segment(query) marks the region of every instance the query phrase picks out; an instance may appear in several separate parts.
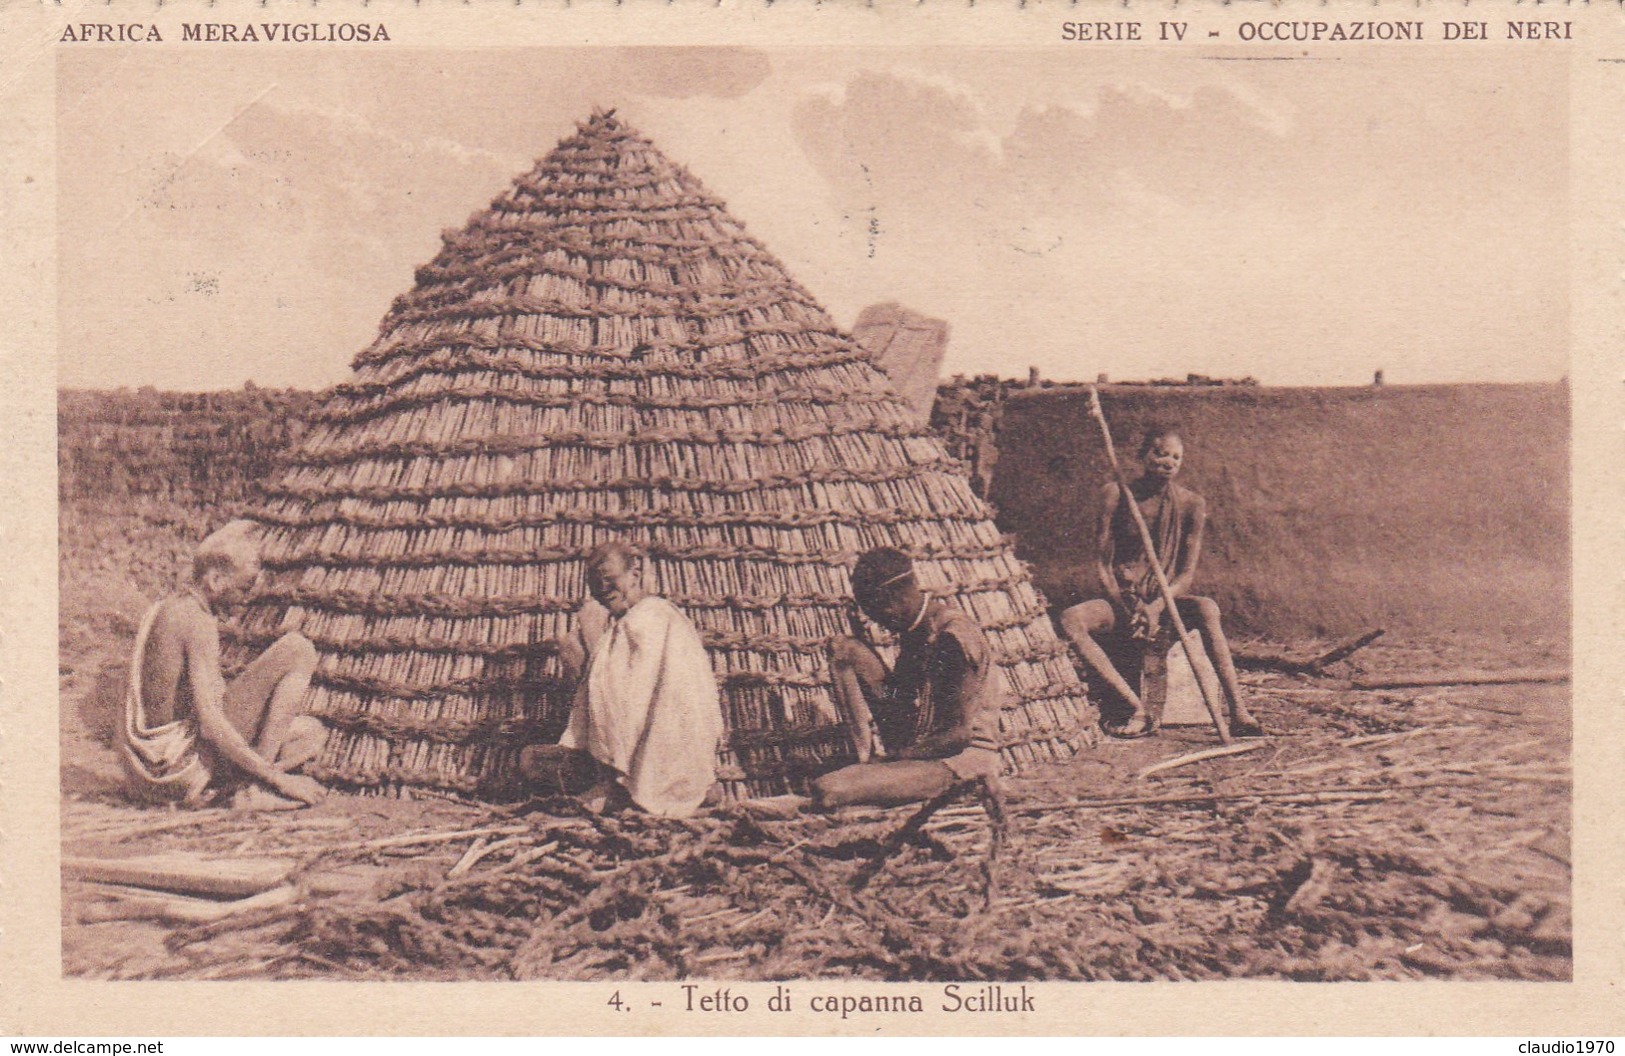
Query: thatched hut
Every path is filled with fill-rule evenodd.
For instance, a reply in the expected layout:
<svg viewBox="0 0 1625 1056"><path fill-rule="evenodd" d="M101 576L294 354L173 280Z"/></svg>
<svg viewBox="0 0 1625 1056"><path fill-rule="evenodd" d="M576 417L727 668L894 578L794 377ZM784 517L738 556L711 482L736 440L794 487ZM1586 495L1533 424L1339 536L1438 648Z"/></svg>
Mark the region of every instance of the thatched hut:
<svg viewBox="0 0 1625 1056"><path fill-rule="evenodd" d="M550 644L572 628L584 593L584 555L601 540L627 538L647 550L654 588L684 609L705 636L723 692L729 732L721 772L736 797L782 792L851 751L831 707L825 651L832 636L847 633L848 568L861 550L884 543L913 553L926 587L952 594L988 631L1021 701L1002 716L1004 751L1011 768L1071 755L1090 731L1083 690L1026 571L940 443L927 434L863 352L698 181L609 113L596 115L445 243L382 321L378 339L354 360L354 380L327 395L296 452L252 515L267 527L265 586L241 619L241 646L257 647L285 629L300 628L323 654L312 705L331 730L321 776L351 790L443 789L495 799L511 794L518 749L559 736L569 709Z"/></svg>

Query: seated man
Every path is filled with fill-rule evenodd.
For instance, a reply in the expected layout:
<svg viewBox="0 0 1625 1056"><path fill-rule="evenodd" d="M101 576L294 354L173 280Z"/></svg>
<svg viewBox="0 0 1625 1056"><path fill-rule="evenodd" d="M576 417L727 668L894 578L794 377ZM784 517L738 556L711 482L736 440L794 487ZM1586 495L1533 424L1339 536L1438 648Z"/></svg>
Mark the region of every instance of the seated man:
<svg viewBox="0 0 1625 1056"><path fill-rule="evenodd" d="M711 664L698 631L673 604L644 590L642 556L626 543L610 542L596 547L587 558L587 585L595 606L584 606L579 635L559 643L561 664L577 689L569 723L559 744L530 746L520 754L520 772L537 791L581 794L590 807L601 810L622 796L651 814L680 817L696 812L714 785L717 747L723 731L719 694Z"/></svg>
<svg viewBox="0 0 1625 1056"><path fill-rule="evenodd" d="M980 628L957 606L926 596L916 582L910 557L896 549L880 548L862 554L851 576L855 601L871 620L900 637L896 667L890 671L870 646L855 638L840 639L832 646L831 663L836 701L852 731L859 762L815 779L812 800L820 807L866 804L889 806L931 799L960 782L997 776L1002 768L997 743L998 718L1007 694L1004 677Z"/></svg>
<svg viewBox="0 0 1625 1056"><path fill-rule="evenodd" d="M299 711L317 662L315 648L297 632L284 635L228 685L222 676L217 608L245 595L259 576L259 559L251 521L234 521L203 540L194 556L191 587L156 604L144 617L136 642L120 746L124 763L144 796L196 806L245 779L252 784L239 792L239 806L291 808L319 802L326 793L321 784L294 771L317 755L325 741L325 727L316 719Z"/></svg>
<svg viewBox="0 0 1625 1056"><path fill-rule="evenodd" d="M1155 639L1163 623L1166 608L1140 534L1116 481L1105 484L1096 531L1096 572L1103 596L1066 609L1059 618L1063 631L1094 671L1121 697L1131 710L1124 724L1107 728L1107 733L1127 739L1154 733L1153 722L1138 694L1129 686L1097 640L1097 636L1124 629L1139 640ZM1200 495L1175 483L1185 450L1177 429L1160 426L1147 432L1140 449L1145 473L1129 486L1150 532L1181 617L1192 631L1201 630L1227 697L1230 730L1237 737L1261 736L1263 731L1243 702L1239 682L1215 601L1187 593L1198 567L1206 518L1205 502Z"/></svg>

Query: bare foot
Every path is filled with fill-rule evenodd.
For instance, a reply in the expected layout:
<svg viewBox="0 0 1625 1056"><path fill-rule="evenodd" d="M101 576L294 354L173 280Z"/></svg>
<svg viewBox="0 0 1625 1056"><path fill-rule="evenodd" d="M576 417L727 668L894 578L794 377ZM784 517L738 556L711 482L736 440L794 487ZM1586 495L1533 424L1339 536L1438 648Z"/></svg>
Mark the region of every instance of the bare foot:
<svg viewBox="0 0 1625 1056"><path fill-rule="evenodd" d="M242 811L282 811L302 809L308 805L298 800L283 797L259 785L250 785L238 790L232 797L231 809Z"/></svg>
<svg viewBox="0 0 1625 1056"><path fill-rule="evenodd" d="M788 794L778 796L742 801L739 805L747 812L754 816L772 818L793 818L813 805L814 801L811 797Z"/></svg>
<svg viewBox="0 0 1625 1056"><path fill-rule="evenodd" d="M1267 736L1267 733L1259 722L1249 714L1241 714L1232 717L1229 726L1229 731L1234 738L1259 738Z"/></svg>
<svg viewBox="0 0 1625 1056"><path fill-rule="evenodd" d="M1121 725L1113 727L1105 727L1105 732L1112 737L1120 739L1136 739L1146 737L1154 732L1147 714L1143 712L1136 712Z"/></svg>
<svg viewBox="0 0 1625 1056"><path fill-rule="evenodd" d="M585 792L580 794L578 798L584 808L594 814L613 813L631 804L630 797L618 782L612 778L607 777L602 779Z"/></svg>

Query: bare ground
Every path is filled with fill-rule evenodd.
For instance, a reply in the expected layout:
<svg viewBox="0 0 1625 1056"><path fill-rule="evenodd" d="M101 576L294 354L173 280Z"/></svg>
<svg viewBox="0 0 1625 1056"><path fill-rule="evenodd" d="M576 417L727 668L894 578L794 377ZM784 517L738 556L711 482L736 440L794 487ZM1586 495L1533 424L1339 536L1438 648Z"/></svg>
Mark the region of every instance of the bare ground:
<svg viewBox="0 0 1625 1056"><path fill-rule="evenodd" d="M1570 701L1566 684L1356 692L1333 680L1249 674L1257 710L1274 734L1263 749L1137 778L1146 765L1216 743L1211 731L1187 728L1140 742L1110 743L1071 762L1008 780L1007 836L989 905L983 871L994 826L974 798L944 808L859 891L851 882L910 811L783 819L735 806L686 822L585 816L558 802L510 813L475 804L334 797L315 810L265 815L212 811L182 816L125 802L109 741L127 650L142 606L172 582L191 525L158 512L144 519L64 522L61 629L63 842L66 854L124 856L182 849L218 856L281 855L297 862L293 901L207 925L86 920L117 896L90 883L63 883L63 974L97 978L574 978L1181 979L1235 977L1314 979L1490 978L1563 979L1570 977ZM1567 663L1563 639L1387 638L1331 672L1332 676ZM409 845L369 846L369 841L486 828L501 831ZM1251 643L1252 650L1312 655L1319 643ZM447 875L481 837L486 855L456 877Z"/></svg>

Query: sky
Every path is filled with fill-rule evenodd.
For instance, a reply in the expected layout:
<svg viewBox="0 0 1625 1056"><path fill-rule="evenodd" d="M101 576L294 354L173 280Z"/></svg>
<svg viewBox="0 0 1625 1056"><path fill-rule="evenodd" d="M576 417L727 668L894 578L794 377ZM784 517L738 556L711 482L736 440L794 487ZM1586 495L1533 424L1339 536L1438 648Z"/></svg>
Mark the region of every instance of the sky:
<svg viewBox="0 0 1625 1056"><path fill-rule="evenodd" d="M907 48L374 50L136 48L63 50L58 58L59 385L70 388L324 387L344 380L390 304L438 249L441 230L460 228L597 107L611 107L715 193L845 328L866 305L893 300L951 325L944 373L1128 379L1205 374L1287 385L1365 384L1379 367L1391 383L1552 380L1568 374L1568 103L1561 55L1544 75L1530 54L1353 51L1329 61L1223 62L1164 52Z"/></svg>

